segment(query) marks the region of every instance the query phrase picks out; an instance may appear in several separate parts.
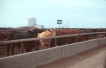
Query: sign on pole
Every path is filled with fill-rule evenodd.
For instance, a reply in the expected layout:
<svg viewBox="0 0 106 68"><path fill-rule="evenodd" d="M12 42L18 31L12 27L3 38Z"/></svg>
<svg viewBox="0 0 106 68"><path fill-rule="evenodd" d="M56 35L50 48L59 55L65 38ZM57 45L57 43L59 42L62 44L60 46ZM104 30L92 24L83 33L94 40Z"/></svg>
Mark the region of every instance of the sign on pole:
<svg viewBox="0 0 106 68"><path fill-rule="evenodd" d="M59 28L60 28L60 24L62 24L62 20L57 20L57 24L59 24Z"/></svg>
<svg viewBox="0 0 106 68"><path fill-rule="evenodd" d="M62 20L57 20L57 24L62 24Z"/></svg>

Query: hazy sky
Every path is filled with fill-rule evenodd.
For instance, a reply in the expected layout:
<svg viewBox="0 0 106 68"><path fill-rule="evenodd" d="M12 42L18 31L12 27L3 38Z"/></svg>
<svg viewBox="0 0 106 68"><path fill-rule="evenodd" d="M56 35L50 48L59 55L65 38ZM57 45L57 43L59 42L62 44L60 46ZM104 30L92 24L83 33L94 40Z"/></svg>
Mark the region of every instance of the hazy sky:
<svg viewBox="0 0 106 68"><path fill-rule="evenodd" d="M69 23L69 27L72 28L106 28L106 0L0 0L0 27L13 27L26 26L26 22L27 18L36 18L37 20L37 24L42 25L44 25L44 27L50 28L54 28L59 26L56 24L58 19L61 19L63 22L63 27L67 27L68 23Z"/></svg>

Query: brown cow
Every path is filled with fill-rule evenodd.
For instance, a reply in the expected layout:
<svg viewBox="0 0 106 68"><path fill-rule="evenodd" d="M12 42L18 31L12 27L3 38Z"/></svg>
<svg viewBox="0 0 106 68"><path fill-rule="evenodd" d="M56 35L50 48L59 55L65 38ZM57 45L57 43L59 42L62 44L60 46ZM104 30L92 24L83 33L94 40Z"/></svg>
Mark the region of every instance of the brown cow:
<svg viewBox="0 0 106 68"><path fill-rule="evenodd" d="M0 41L4 41L6 38L6 33L2 32L0 32Z"/></svg>
<svg viewBox="0 0 106 68"><path fill-rule="evenodd" d="M52 39L51 44L50 43L51 47L55 47L57 45L59 46L73 43L78 42L84 41L88 40L90 36L88 35L78 35L76 39L76 36L65 37L57 38L56 37L56 41L55 43L55 39ZM77 34L79 34L84 33L80 30L68 29L63 29L65 28L61 29L58 29L56 32L57 36L64 35ZM56 43L56 45L54 44Z"/></svg>
<svg viewBox="0 0 106 68"><path fill-rule="evenodd" d="M69 36L71 37L66 37L58 38L57 37L56 42L55 41L55 39L52 39L51 43L51 47L55 47L54 46L58 45L59 46L67 44L75 43L76 41L79 42L83 41L87 38L82 36L77 36L77 38L76 40L76 36L71 36L73 37ZM79 34L83 32L79 30L67 29L63 29L65 28L61 29L58 29L56 32L57 36L64 35L75 34ZM57 44L55 45L54 43L55 43Z"/></svg>
<svg viewBox="0 0 106 68"><path fill-rule="evenodd" d="M4 40L3 39L1 31L0 34L0 41Z"/></svg>
<svg viewBox="0 0 106 68"><path fill-rule="evenodd" d="M56 35L55 31L56 30L52 28L50 29L38 34L37 38L42 38L50 36L55 36ZM40 41L42 48L43 49L47 47L48 49L50 46L51 39L43 39L45 40L40 40Z"/></svg>
<svg viewBox="0 0 106 68"><path fill-rule="evenodd" d="M29 31L27 32L13 31L9 31L7 34L7 40L14 40L21 39L34 38L35 37L36 38L38 33L40 33L46 30L36 28L34 29L27 30ZM14 55L14 51L15 47L18 47L20 49L23 43L26 51L27 52L31 52L33 48L34 45L35 47L35 41L25 41L27 42L22 42L12 43L7 45L7 56L9 56L9 52L11 48L12 55ZM12 44L12 45L11 46L11 44Z"/></svg>

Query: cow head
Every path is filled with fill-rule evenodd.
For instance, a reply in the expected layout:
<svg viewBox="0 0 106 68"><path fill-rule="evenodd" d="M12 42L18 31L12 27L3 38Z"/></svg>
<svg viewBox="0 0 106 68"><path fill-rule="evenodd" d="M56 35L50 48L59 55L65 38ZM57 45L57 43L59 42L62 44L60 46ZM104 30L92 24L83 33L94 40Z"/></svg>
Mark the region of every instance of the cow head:
<svg viewBox="0 0 106 68"><path fill-rule="evenodd" d="M4 40L3 39L1 31L0 34L0 41Z"/></svg>
<svg viewBox="0 0 106 68"><path fill-rule="evenodd" d="M0 41L2 41L6 39L7 37L6 33L2 32L0 32Z"/></svg>
<svg viewBox="0 0 106 68"><path fill-rule="evenodd" d="M32 33L33 37L37 37L38 33L41 33L46 30L35 28L32 29L31 28L28 32L28 33Z"/></svg>
<svg viewBox="0 0 106 68"><path fill-rule="evenodd" d="M28 33L33 35L33 37L36 37L38 33L37 30L38 29L30 29L28 32Z"/></svg>
<svg viewBox="0 0 106 68"><path fill-rule="evenodd" d="M50 33L51 31L54 37L56 34L56 30L53 28L49 29Z"/></svg>

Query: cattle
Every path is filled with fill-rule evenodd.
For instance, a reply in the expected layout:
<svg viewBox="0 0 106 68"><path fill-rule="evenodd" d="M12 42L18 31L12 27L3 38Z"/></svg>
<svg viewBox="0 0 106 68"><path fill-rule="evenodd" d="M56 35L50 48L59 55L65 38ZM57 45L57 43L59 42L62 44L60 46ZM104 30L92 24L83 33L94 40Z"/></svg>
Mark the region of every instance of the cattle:
<svg viewBox="0 0 106 68"><path fill-rule="evenodd" d="M100 38L98 37L103 37L103 34L91 34L90 37L91 35L91 39ZM104 29L92 29L92 32L104 32Z"/></svg>
<svg viewBox="0 0 106 68"><path fill-rule="evenodd" d="M37 38L38 33L41 33L47 30L48 29L41 29L35 28L28 31L29 32L33 33L34 37L32 38ZM37 50L39 49L39 45L41 45L39 41L40 40L36 40L33 42L35 42L34 46L36 51Z"/></svg>
<svg viewBox="0 0 106 68"><path fill-rule="evenodd" d="M62 38L58 38L52 39L50 46L51 44L51 47L53 47L57 45L59 46L64 45L68 42L69 39L70 41L69 37L60 37ZM57 30L56 31L56 36L67 35L69 34L67 30L63 29L59 29ZM56 41L55 42L55 40L56 40ZM56 44L55 45L55 43L56 43Z"/></svg>
<svg viewBox="0 0 106 68"><path fill-rule="evenodd" d="M38 34L37 38L42 38L50 36L55 36L56 35L55 31L56 30L52 28L50 29ZM44 40L39 40L41 44L42 48L42 49L47 48L49 48L50 47L51 39L42 39Z"/></svg>
<svg viewBox="0 0 106 68"><path fill-rule="evenodd" d="M106 37L106 33L104 35L104 37ZM105 31L106 32L106 29L104 29L104 33Z"/></svg>
<svg viewBox="0 0 106 68"><path fill-rule="evenodd" d="M53 47L57 46L58 45L59 46L67 44L66 43L67 37L62 37L60 38L53 38L51 41L50 46ZM56 36L67 35L67 33L68 35L67 30L63 29L57 29L56 32Z"/></svg>
<svg viewBox="0 0 106 68"><path fill-rule="evenodd" d="M57 38L57 44L58 46L63 45L67 44L66 43L66 38L65 37L63 38ZM57 36L63 35L67 35L67 31L65 30L57 30Z"/></svg>
<svg viewBox="0 0 106 68"><path fill-rule="evenodd" d="M0 41L3 41L7 38L6 33L2 32L0 32Z"/></svg>
<svg viewBox="0 0 106 68"><path fill-rule="evenodd" d="M79 34L80 32L78 30L74 30L70 29L72 30L65 29L61 29L63 30L58 30L57 34L60 35L64 35L75 34ZM60 40L64 40L61 42L64 42L64 44L68 44L75 43L76 41L76 37L74 36L70 36L72 37L65 37L60 39ZM57 44L60 45L60 43ZM59 39L57 40L59 41ZM63 45L63 44L62 44L62 45Z"/></svg>
<svg viewBox="0 0 106 68"><path fill-rule="evenodd" d="M86 35L80 35L76 36L68 37L70 39L66 41L69 41L67 43L69 44L77 42L79 42L83 41L88 40ZM70 29L72 30L68 30L68 34L79 34L84 33L80 30L76 30Z"/></svg>
<svg viewBox="0 0 106 68"><path fill-rule="evenodd" d="M24 32L14 31L9 31L7 34L7 42L9 40L13 40L22 39L22 38L27 36L28 35ZM14 50L15 46L19 48L20 50L22 42L16 42L18 43L13 43L7 44L7 56L9 56L9 53L11 47L12 56L13 54L14 56Z"/></svg>
<svg viewBox="0 0 106 68"><path fill-rule="evenodd" d="M3 35L0 31L0 41L4 40L3 39L2 35L3 37Z"/></svg>
<svg viewBox="0 0 106 68"><path fill-rule="evenodd" d="M34 28L36 29L31 29L27 32L11 31L10 30L7 34L7 40L12 40L23 39L32 38L36 38L38 33L40 33L44 31L45 31L45 30ZM35 41L24 41L24 42L19 42L15 43L7 44L7 56L9 56L10 47L11 49L12 55L14 55L14 50L15 46L19 48L20 50L22 43L23 43L25 48L26 52L30 52L35 44Z"/></svg>
<svg viewBox="0 0 106 68"><path fill-rule="evenodd" d="M82 36L81 35L77 36L77 38L76 40L76 36L64 37L52 39L51 44L50 43L51 47L52 47L56 46L57 45L60 46L62 45L69 44L77 42L85 41L86 40L86 36ZM63 29L65 28L56 30L56 35L59 36L63 35L76 34L81 34L83 32L79 30L67 29ZM55 45L55 43L57 44ZM57 41L55 41L55 40L56 40Z"/></svg>

